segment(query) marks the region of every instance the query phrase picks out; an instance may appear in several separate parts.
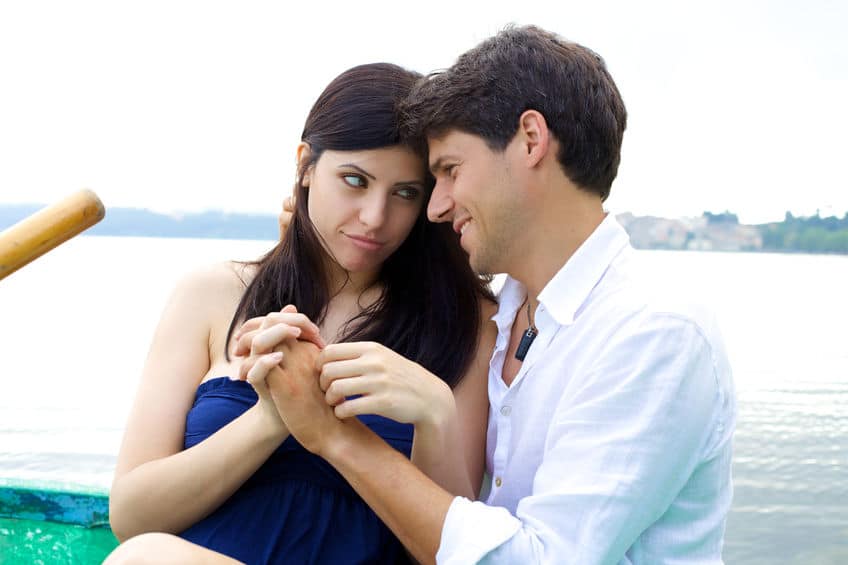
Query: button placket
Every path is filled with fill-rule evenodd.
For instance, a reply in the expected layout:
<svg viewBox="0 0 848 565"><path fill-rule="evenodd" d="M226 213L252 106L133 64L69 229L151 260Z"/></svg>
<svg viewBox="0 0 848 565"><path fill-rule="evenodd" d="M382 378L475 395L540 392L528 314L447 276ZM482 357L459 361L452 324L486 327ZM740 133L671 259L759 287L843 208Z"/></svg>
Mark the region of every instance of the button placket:
<svg viewBox="0 0 848 565"><path fill-rule="evenodd" d="M501 400L502 404L498 411L501 417L496 418L496 423L498 436L497 446L493 458L493 479L492 483L495 488L500 488L503 483L503 478L510 455L509 451L511 431L511 420L507 416L512 413L511 402L516 390L511 386Z"/></svg>

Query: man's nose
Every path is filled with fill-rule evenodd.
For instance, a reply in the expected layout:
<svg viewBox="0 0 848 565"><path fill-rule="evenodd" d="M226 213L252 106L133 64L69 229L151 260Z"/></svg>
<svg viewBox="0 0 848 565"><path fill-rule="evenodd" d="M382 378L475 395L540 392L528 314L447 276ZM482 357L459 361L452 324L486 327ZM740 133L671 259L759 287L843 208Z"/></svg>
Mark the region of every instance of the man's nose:
<svg viewBox="0 0 848 565"><path fill-rule="evenodd" d="M433 189L427 208L427 215L429 220L434 223L452 221L452 212L454 205L452 198L445 187L445 183L437 181Z"/></svg>

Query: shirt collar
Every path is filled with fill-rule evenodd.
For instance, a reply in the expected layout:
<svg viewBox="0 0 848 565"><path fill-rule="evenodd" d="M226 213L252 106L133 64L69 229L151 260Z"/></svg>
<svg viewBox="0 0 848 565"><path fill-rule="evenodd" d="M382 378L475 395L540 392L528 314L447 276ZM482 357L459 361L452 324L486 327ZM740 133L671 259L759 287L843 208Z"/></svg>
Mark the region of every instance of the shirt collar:
<svg viewBox="0 0 848 565"><path fill-rule="evenodd" d="M538 298L558 324L565 325L573 323L576 313L617 255L625 248L629 246L629 236L612 214L607 213L606 217L545 286ZM526 289L521 283L511 277L507 276L499 296L499 309L491 319L496 323L500 332L510 329L518 311L526 296Z"/></svg>
<svg viewBox="0 0 848 565"><path fill-rule="evenodd" d="M537 298L545 307L559 324L566 325L572 323L578 310L586 300L590 293L601 279L613 260L626 248L630 246L628 234L618 222L613 214L607 213L605 218L546 285Z"/></svg>
<svg viewBox="0 0 848 565"><path fill-rule="evenodd" d="M498 298L498 309L491 319L496 323L500 335L509 334L518 310L521 306L526 296L526 289L520 282L507 275L501 288Z"/></svg>

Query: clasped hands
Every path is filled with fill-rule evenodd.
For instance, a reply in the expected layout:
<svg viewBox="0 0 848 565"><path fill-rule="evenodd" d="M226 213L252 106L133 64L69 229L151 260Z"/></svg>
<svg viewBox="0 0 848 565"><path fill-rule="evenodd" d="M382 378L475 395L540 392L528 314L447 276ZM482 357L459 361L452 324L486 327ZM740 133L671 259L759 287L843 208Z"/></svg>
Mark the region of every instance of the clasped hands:
<svg viewBox="0 0 848 565"><path fill-rule="evenodd" d="M316 325L290 304L280 311L246 321L235 334L234 354L243 358L238 375L239 380L247 380L255 389L271 418L278 418L305 448L316 453L322 452L333 439L343 432L345 423L355 423L355 416L374 413L399 422L414 424L417 428L439 428L451 417L455 409L452 391L443 381L422 367L380 344L371 342L354 342L325 344Z"/></svg>

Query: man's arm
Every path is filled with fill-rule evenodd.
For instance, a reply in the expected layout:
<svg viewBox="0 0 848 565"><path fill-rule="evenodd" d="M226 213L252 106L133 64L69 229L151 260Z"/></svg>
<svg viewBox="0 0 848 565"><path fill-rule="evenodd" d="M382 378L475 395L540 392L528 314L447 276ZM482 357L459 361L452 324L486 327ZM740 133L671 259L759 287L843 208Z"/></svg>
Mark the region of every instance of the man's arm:
<svg viewBox="0 0 848 565"><path fill-rule="evenodd" d="M440 563L534 563L616 563L634 542L667 508L689 477L702 452L710 446L718 396L710 347L693 326L661 324L611 341L584 388L571 403L557 412L548 434L550 446L536 475L533 491L519 503L515 517L504 509L453 497L432 482L402 456L357 421L338 421L326 404L316 380L295 371L276 371L268 378L274 398L291 433L308 449L323 457L337 469L421 563L433 563L438 550ZM293 348L284 359L296 353Z"/></svg>
<svg viewBox="0 0 848 565"><path fill-rule="evenodd" d="M317 350L313 344L300 341L287 341L278 348L284 353L280 366L271 370L266 379L272 396L284 421L294 426L291 432L306 449L324 458L333 465L397 536L420 563L434 563L440 540L442 525L453 496L430 480L407 459L355 418L339 420L326 402L324 393L319 386L319 372L314 366ZM313 371L305 370L312 363Z"/></svg>
<svg viewBox="0 0 848 565"><path fill-rule="evenodd" d="M532 492L520 500L513 516L478 502L456 499L446 517L438 557L439 563L538 563L613 564L636 554L638 562L650 563L676 554L683 561L715 559L718 540L703 533L720 530L729 502L729 460L729 432L732 427L732 411L716 370L724 364L715 356L711 346L694 324L669 315L648 315L608 339L590 370L571 376L573 387L561 398L547 431L544 457L533 478ZM727 465L728 476L708 475L690 483L696 468ZM660 558L639 552L647 548L664 553ZM640 539L649 528L656 528L650 540ZM688 492L679 504L676 499L684 489Z"/></svg>
<svg viewBox="0 0 848 565"><path fill-rule="evenodd" d="M356 491L395 534L419 563L435 563L435 556L439 546L443 523L454 496L436 484L405 457L357 420L351 420L350 429L318 453L340 472Z"/></svg>

